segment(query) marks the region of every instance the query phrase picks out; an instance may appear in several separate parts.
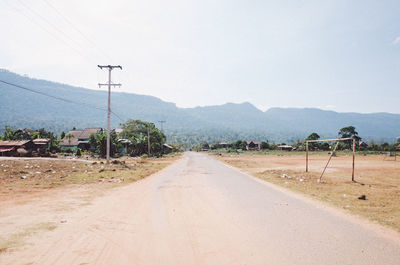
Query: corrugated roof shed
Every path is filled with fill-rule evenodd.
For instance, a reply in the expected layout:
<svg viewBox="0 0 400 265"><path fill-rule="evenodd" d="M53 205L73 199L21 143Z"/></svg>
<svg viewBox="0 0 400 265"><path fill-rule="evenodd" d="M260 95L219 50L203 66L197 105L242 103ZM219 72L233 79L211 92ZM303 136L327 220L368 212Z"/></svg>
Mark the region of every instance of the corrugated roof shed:
<svg viewBox="0 0 400 265"><path fill-rule="evenodd" d="M27 143L31 141L29 140L22 140L18 141L0 141L0 146L3 147L20 146L27 144Z"/></svg>

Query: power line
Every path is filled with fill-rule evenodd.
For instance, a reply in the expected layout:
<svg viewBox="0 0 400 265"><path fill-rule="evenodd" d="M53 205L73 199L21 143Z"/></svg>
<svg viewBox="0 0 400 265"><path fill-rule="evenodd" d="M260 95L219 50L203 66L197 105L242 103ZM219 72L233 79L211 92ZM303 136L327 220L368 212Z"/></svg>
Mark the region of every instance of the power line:
<svg viewBox="0 0 400 265"><path fill-rule="evenodd" d="M58 100L63 101L69 103L86 106L87 107L92 108L103 111L107 111L106 109L89 104L81 102L79 102L71 100L56 96L43 92L39 91L29 88L19 85L15 84L2 80L0 80L0 82L8 85L12 86L28 91L45 96ZM110 112L124 123L124 119L123 119L118 115L112 111Z"/></svg>
<svg viewBox="0 0 400 265"><path fill-rule="evenodd" d="M28 20L40 28L51 36L55 39L67 46L73 50L79 55L83 58L91 63L95 63L92 59L80 51L80 50L73 46L64 39L50 31L45 27L23 12L17 8L13 6L8 2L7 1L8 4L13 10L22 15ZM56 29L57 32L61 31ZM35 12L31 11L31 12L35 14ZM67 37L67 39L71 39L69 38ZM45 22L48 23L49 25L49 22ZM50 25L52 25L51 22Z"/></svg>
<svg viewBox="0 0 400 265"><path fill-rule="evenodd" d="M88 37L76 26L65 16L52 4L48 1L47 0L43 0L46 4L56 12L59 16L63 18L64 21L68 24L74 29L94 47L106 58L111 60L111 57L107 54L99 47L98 47L94 41L93 41Z"/></svg>
<svg viewBox="0 0 400 265"><path fill-rule="evenodd" d="M21 4L32 13L38 17L43 21L52 27L55 31L64 36L65 39L70 40L76 44L76 45L82 49L84 49L83 48L80 43L71 38L63 31L45 17L40 14L40 13L36 11L21 0L19 0L17 1Z"/></svg>

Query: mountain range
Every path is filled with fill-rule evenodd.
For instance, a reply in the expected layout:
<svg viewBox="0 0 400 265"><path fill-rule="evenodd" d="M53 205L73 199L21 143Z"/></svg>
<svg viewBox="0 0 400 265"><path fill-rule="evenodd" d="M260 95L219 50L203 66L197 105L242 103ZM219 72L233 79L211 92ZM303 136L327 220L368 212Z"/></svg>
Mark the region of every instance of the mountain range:
<svg viewBox="0 0 400 265"><path fill-rule="evenodd" d="M215 106L188 108L179 108L174 103L166 102L156 97L129 93L113 92L111 103L113 113L112 120L112 128L120 127L120 123L124 122L128 119L139 119L153 122L159 127L159 120L165 120L164 128L169 142L182 142L193 144L201 141L214 142L218 141L251 140L268 141L279 143L284 142L288 143L303 139L313 132L317 132L322 137L336 137L340 128L351 125L355 127L363 139L381 142L385 141L392 142L400 135L400 114L380 113L363 114L359 113L341 113L313 108L272 108L264 112L247 102L239 104L231 103ZM0 68L0 80L21 86L17 87L0 82L0 131L6 126L11 126L15 128L45 128L58 134L62 131L67 131L74 127L78 128L93 127L106 127L106 114L107 92L82 88L59 83L22 76Z"/></svg>

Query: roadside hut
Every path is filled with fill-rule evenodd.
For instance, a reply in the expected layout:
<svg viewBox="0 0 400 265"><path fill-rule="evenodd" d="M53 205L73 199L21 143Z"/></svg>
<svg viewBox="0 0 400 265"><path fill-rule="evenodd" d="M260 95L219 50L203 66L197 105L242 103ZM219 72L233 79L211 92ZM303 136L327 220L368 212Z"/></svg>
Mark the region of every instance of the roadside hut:
<svg viewBox="0 0 400 265"><path fill-rule="evenodd" d="M0 155L3 156L29 156L34 148L34 143L30 140L21 140L17 141L0 141Z"/></svg>

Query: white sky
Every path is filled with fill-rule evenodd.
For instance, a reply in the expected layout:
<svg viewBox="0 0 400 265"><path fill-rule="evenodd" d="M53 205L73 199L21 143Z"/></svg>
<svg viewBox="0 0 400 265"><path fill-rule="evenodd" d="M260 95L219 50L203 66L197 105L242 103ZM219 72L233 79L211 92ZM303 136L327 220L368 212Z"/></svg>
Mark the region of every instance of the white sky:
<svg viewBox="0 0 400 265"><path fill-rule="evenodd" d="M259 1L232 0L228 1L150 0L142 1L68 0L0 0L0 67L22 74L98 90L97 83L106 81L107 73L98 69L96 64L121 64L124 71L115 70L113 80L117 83L122 83L121 91L155 96L183 107L189 107L247 101L264 110L273 107L316 107L343 112L384 112L400 113L400 60L400 1L294 0Z"/></svg>

